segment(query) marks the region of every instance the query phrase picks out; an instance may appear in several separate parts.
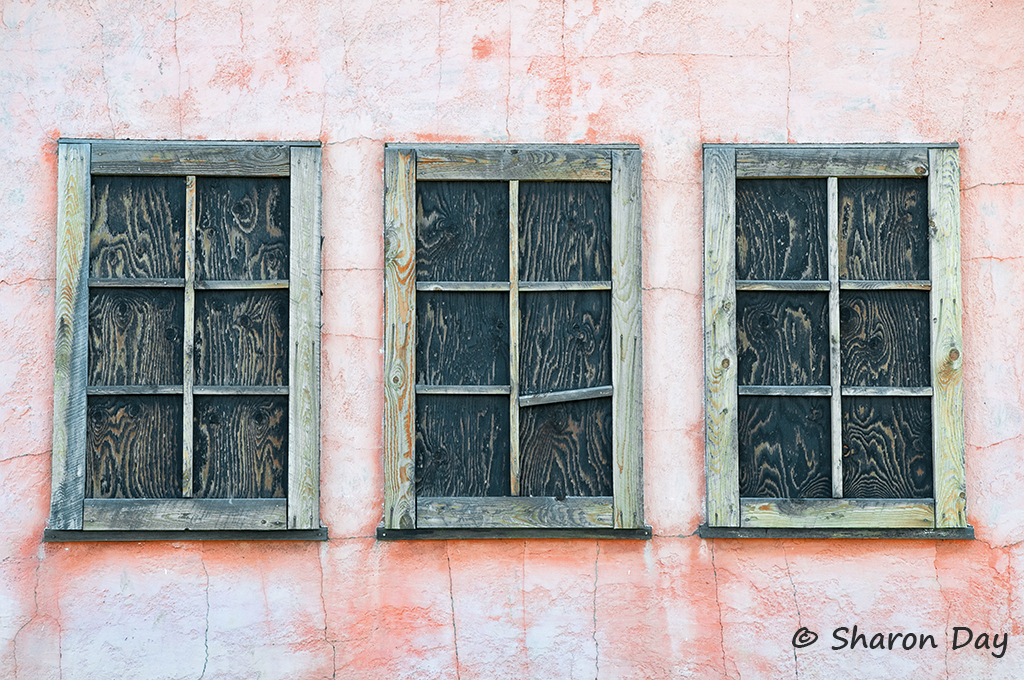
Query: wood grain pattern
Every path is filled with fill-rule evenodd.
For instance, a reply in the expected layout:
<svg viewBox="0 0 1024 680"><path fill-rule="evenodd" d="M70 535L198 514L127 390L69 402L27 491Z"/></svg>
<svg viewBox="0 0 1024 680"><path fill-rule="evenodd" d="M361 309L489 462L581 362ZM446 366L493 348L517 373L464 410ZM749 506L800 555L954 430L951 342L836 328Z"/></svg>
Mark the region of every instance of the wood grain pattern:
<svg viewBox="0 0 1024 680"><path fill-rule="evenodd" d="M612 396L615 391L611 385L573 390L532 394L519 397L519 405L523 407L599 398Z"/></svg>
<svg viewBox="0 0 1024 680"><path fill-rule="evenodd" d="M320 525L319 499L320 479L320 426L321 260L321 151L319 147L293 147L291 160L290 217L289 345L288 460L288 529L318 529Z"/></svg>
<svg viewBox="0 0 1024 680"><path fill-rule="evenodd" d="M416 399L416 492L423 496L508 496L510 492L509 409L507 396L480 396L424 395Z"/></svg>
<svg viewBox="0 0 1024 680"><path fill-rule="evenodd" d="M611 398L589 400L536 406L520 409L520 459L521 465L520 488L522 496L548 496L558 498L570 496L603 496L612 494L612 409Z"/></svg>
<svg viewBox="0 0 1024 680"><path fill-rule="evenodd" d="M818 280L827 279L827 215L826 182L822 179L782 179L778 180L745 180L736 182L736 277L742 280Z"/></svg>
<svg viewBox="0 0 1024 680"><path fill-rule="evenodd" d="M431 146L417 146L417 180L542 180L609 181L611 173L610 152L607 148L589 148L578 145L462 145Z"/></svg>
<svg viewBox="0 0 1024 680"><path fill-rule="evenodd" d="M848 145L808 146L787 145L783 147L763 145L759 148L736 148L737 177L852 177L891 176L924 177L928 172L927 148L922 146L897 146L865 145L860 148Z"/></svg>
<svg viewBox="0 0 1024 680"><path fill-rule="evenodd" d="M521 395L599 386L611 384L611 297L607 291L574 293L535 293L520 298L521 324L520 343Z"/></svg>
<svg viewBox="0 0 1024 680"><path fill-rule="evenodd" d="M415 438L415 412L416 292L415 151L385 148L384 275L385 283L383 456L384 478L384 527L391 529L415 529L416 523L414 442Z"/></svg>
<svg viewBox="0 0 1024 680"><path fill-rule="evenodd" d="M843 455L844 495L849 498L929 498L933 497L932 420L930 399L910 397L853 397L843 399Z"/></svg>
<svg viewBox="0 0 1024 680"><path fill-rule="evenodd" d="M88 291L86 284L89 263L88 236L90 222L89 183L89 144L62 144L58 145L57 210L56 244L57 248L55 318L54 395L51 497L49 527L56 530L76 530L82 528L82 503L85 491L86 445L86 387L88 379Z"/></svg>
<svg viewBox="0 0 1024 680"><path fill-rule="evenodd" d="M927 386L930 381L929 369L929 334L928 293L920 291L890 291L866 292L844 292L840 297L840 313L843 386Z"/></svg>
<svg viewBox="0 0 1024 680"><path fill-rule="evenodd" d="M776 498L827 498L832 496L832 482L830 404L827 398L803 397L740 397L738 401L739 461L739 487L741 496Z"/></svg>
<svg viewBox="0 0 1024 680"><path fill-rule="evenodd" d="M157 499L90 499L85 501L85 516L84 529L94 531L90 540L103 540L95 535L101 531L180 531L189 530L203 534L180 534L174 537L162 536L160 540L202 540L210 537L207 532L229 530L286 530L286 501L282 499L177 499L173 500ZM260 540L258 536L246 535L222 536L220 540ZM122 540L147 540L136 535ZM285 531L276 531L283 540Z"/></svg>
<svg viewBox="0 0 1024 680"><path fill-rule="evenodd" d="M217 178L197 179L197 208L198 214L196 260L196 277L203 280L276 280L289 278L290 182L285 178Z"/></svg>
<svg viewBox="0 0 1024 680"><path fill-rule="evenodd" d="M927 181L923 179L843 179L839 184L840 252L839 270L841 278L855 280L927 280L929 276L927 198Z"/></svg>
<svg viewBox="0 0 1024 680"><path fill-rule="evenodd" d="M183 334L185 322L182 291L158 289L139 290L133 289L99 289L89 295L89 348L88 352L89 378L90 385L181 385L183 376Z"/></svg>
<svg viewBox="0 0 1024 680"><path fill-rule="evenodd" d="M287 397L196 397L194 405L193 460L193 497L198 498L284 498L287 492L288 430L288 410Z"/></svg>
<svg viewBox="0 0 1024 680"><path fill-rule="evenodd" d="M520 347L520 333L519 284L518 274L519 266L519 226L520 222L519 201L520 182L514 180L509 182L508 246L509 260L509 341L508 345L509 357L509 419L510 441L510 495L519 496L521 492L520 485L521 474L519 433L520 429L520 369L519 365Z"/></svg>
<svg viewBox="0 0 1024 680"><path fill-rule="evenodd" d="M101 278L146 278L183 277L184 259L185 183L184 178L166 177L113 177L95 176L92 181L92 225L90 235L90 276Z"/></svg>
<svg viewBox="0 0 1024 680"><path fill-rule="evenodd" d="M493 182L421 182L416 184L416 278L422 281L508 281L508 188L506 184Z"/></svg>
<svg viewBox="0 0 1024 680"><path fill-rule="evenodd" d="M185 256L184 260L184 320L182 345L183 357L182 389L183 399L182 417L183 425L182 462L182 496L188 498L192 496L193 480L193 440L194 396L193 391L195 375L194 364L195 322L195 255L197 215L196 176L186 176Z"/></svg>
<svg viewBox="0 0 1024 680"><path fill-rule="evenodd" d="M450 385L509 385L509 299L507 295L491 293L463 293L421 292L417 294L417 311L416 382L423 384Z"/></svg>
<svg viewBox="0 0 1024 680"><path fill-rule="evenodd" d="M837 177L829 177L827 181L828 263L829 289L828 300L828 322L830 405L830 449L832 494L833 498L843 498L841 422L842 377L840 312L839 248L838 222L839 218L838 181Z"/></svg>
<svg viewBox="0 0 1024 680"><path fill-rule="evenodd" d="M931 173L928 186L929 220L932 230L930 246L930 267L933 284L930 300L931 324L931 376L934 393L932 401L934 468L936 508L935 519L936 527L967 527L963 406L963 380L964 350L961 328L962 313L960 259L960 172L958 155L956 149L931 149L930 154Z"/></svg>
<svg viewBox="0 0 1024 680"><path fill-rule="evenodd" d="M602 281L611 279L611 183L553 182L521 182L519 194L519 211L520 215L519 244L520 252L518 276L523 281Z"/></svg>
<svg viewBox="0 0 1024 680"><path fill-rule="evenodd" d="M473 497L454 498L450 497L421 497L417 499L419 528L469 527L494 529L555 527L566 528L612 527L612 497L558 499L546 497L487 498ZM571 538L568 536L550 536L554 538Z"/></svg>
<svg viewBox="0 0 1024 680"><path fill-rule="evenodd" d="M820 281L809 280L807 281L793 281L771 280L756 281L740 279L736 281L736 291L795 291L799 292L818 291L828 292L830 289L830 282L826 280Z"/></svg>
<svg viewBox="0 0 1024 680"><path fill-rule="evenodd" d="M612 399L613 440L612 461L612 478L614 493L614 525L616 529L632 529L644 527L643 464L643 423L642 258L641 215L642 193L642 170L640 149L613 149L611 214L612 246L612 377L614 388Z"/></svg>
<svg viewBox="0 0 1024 680"><path fill-rule="evenodd" d="M106 397L90 397L88 401L87 464L86 496L90 498L180 498L182 490L182 468L181 461L182 439L181 397L165 396L110 396Z"/></svg>
<svg viewBox="0 0 1024 680"><path fill-rule="evenodd" d="M707 523L711 526L739 526L738 451L736 403L737 399L736 289L735 150L729 147L704 147L704 308L703 312L705 371L705 435L707 499Z"/></svg>
<svg viewBox="0 0 1024 680"><path fill-rule="evenodd" d="M288 377L289 345L288 329L289 309L287 291L272 290L255 292L196 292L196 303L194 359L196 385L285 385Z"/></svg>
<svg viewBox="0 0 1024 680"><path fill-rule="evenodd" d="M914 529L928 529L934 526L934 504L929 500L918 501L874 499L819 499L797 500L751 499L741 498L741 520L743 527L783 527L813 529L820 528L851 529L903 528Z"/></svg>
<svg viewBox="0 0 1024 680"><path fill-rule="evenodd" d="M145 141L105 141L93 142L91 155L94 172L98 174L123 175L200 175L253 177L260 176L285 176L289 174L289 145L284 144L251 142L238 143Z"/></svg>
<svg viewBox="0 0 1024 680"><path fill-rule="evenodd" d="M737 347L739 364L738 377L739 385L829 385L828 295L822 294L755 292L739 292L737 296Z"/></svg>

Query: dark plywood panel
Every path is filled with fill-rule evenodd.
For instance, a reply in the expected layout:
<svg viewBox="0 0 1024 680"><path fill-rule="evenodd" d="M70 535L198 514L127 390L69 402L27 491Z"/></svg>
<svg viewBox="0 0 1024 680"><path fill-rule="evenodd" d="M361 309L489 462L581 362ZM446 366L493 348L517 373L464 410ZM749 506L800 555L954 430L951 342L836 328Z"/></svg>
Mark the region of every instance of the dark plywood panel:
<svg viewBox="0 0 1024 680"><path fill-rule="evenodd" d="M611 384L611 300L609 290L565 293L548 292L523 294L520 299L521 325L520 348L521 395L600 386Z"/></svg>
<svg viewBox="0 0 1024 680"><path fill-rule="evenodd" d="M416 382L421 384L444 385L507 385L509 381L509 301L507 293L479 292L418 292L417 300Z"/></svg>
<svg viewBox="0 0 1024 680"><path fill-rule="evenodd" d="M90 498L177 498L182 496L182 403L180 396L119 396L88 397L86 473L86 496Z"/></svg>
<svg viewBox="0 0 1024 680"><path fill-rule="evenodd" d="M926 397L857 397L843 399L842 415L843 479L844 496L850 498L930 498L933 494L933 467L931 433L931 400Z"/></svg>
<svg viewBox="0 0 1024 680"><path fill-rule="evenodd" d="M738 379L740 385L829 385L828 294L819 293L737 292L737 321Z"/></svg>
<svg viewBox="0 0 1024 680"><path fill-rule="evenodd" d="M736 279L773 280L826 280L828 260L827 205L827 181L823 179L736 180Z"/></svg>
<svg viewBox="0 0 1024 680"><path fill-rule="evenodd" d="M417 281L507 281L509 274L509 188L506 182L449 181L445 182L418 182L416 186L416 269Z"/></svg>
<svg viewBox="0 0 1024 680"><path fill-rule="evenodd" d="M122 177L94 176L92 188L92 224L90 234L90 276L100 278L182 278L184 273L185 181L179 177Z"/></svg>
<svg viewBox="0 0 1024 680"><path fill-rule="evenodd" d="M839 265L841 278L857 280L928 280L929 274L927 179L901 178L875 179L839 179L839 209L840 231Z"/></svg>
<svg viewBox="0 0 1024 680"><path fill-rule="evenodd" d="M289 315L287 290L262 290L258 291L197 291L195 298L195 342L194 347L195 385L281 386L288 383L288 327Z"/></svg>
<svg viewBox="0 0 1024 680"><path fill-rule="evenodd" d="M917 387L930 385L930 369L929 300L927 291L843 291L840 296L840 312L842 384L853 386L888 386Z"/></svg>
<svg viewBox="0 0 1024 680"><path fill-rule="evenodd" d="M259 396L255 397L196 397L194 408L193 447L193 496L197 498L284 498L287 492L288 430L288 406L286 397Z"/></svg>
<svg viewBox="0 0 1024 680"><path fill-rule="evenodd" d="M290 187L288 178L220 178L198 178L196 182L197 199L196 276L198 280L274 280L287 279L289 274L289 225Z"/></svg>
<svg viewBox="0 0 1024 680"><path fill-rule="evenodd" d="M520 436L521 494L525 496L550 496L558 498L569 496L604 496L612 494L612 407L610 398L597 399L536 406L520 409Z"/></svg>
<svg viewBox="0 0 1024 680"><path fill-rule="evenodd" d="M519 278L524 281L598 281L611 279L611 183L553 182L521 182L519 186L519 211L520 217L519 240Z"/></svg>
<svg viewBox="0 0 1024 680"><path fill-rule="evenodd" d="M832 496L830 438L831 433L829 399L817 397L738 397L738 414L740 495L746 497L781 498L828 498Z"/></svg>
<svg viewBox="0 0 1024 680"><path fill-rule="evenodd" d="M91 290L89 297L89 328L88 379L90 385L181 385L183 368L184 299L182 290L109 288Z"/></svg>
<svg viewBox="0 0 1024 680"><path fill-rule="evenodd" d="M416 492L418 496L510 496L509 402L506 396L419 395L416 400Z"/></svg>

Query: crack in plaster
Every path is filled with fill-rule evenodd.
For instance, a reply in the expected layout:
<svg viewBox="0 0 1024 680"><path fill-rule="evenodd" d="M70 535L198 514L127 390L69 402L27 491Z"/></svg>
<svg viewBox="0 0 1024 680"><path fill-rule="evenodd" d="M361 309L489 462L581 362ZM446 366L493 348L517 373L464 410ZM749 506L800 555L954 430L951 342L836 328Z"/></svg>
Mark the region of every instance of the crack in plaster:
<svg viewBox="0 0 1024 680"><path fill-rule="evenodd" d="M941 581L939 574L938 559L938 541L933 546L934 550L933 567L935 574L935 580L939 593L945 604L946 621L945 630L948 636L950 623L951 609L949 600L943 591ZM949 645L946 645L944 651L944 667L947 680L950 676L949 667Z"/></svg>
<svg viewBox="0 0 1024 680"><path fill-rule="evenodd" d="M178 138L183 137L183 108L181 84L182 76L180 55L178 45L178 23L179 17L177 0L175 0L174 7L173 32L174 40L174 51L177 68L177 83L176 83L178 106L178 117L179 127Z"/></svg>
<svg viewBox="0 0 1024 680"><path fill-rule="evenodd" d="M566 18L566 1L562 0L561 33L560 37L562 80L566 87L568 87L568 74L566 60L565 38ZM558 116L559 128L563 135L567 131L562 128L565 124L563 108L563 97L558 97Z"/></svg>
<svg viewBox="0 0 1024 680"><path fill-rule="evenodd" d="M787 142L794 142L791 132L790 122L791 106L792 80L792 35L794 12L794 2L791 0L790 5L790 14L787 35L786 55L787 59L787 105L786 116Z"/></svg>
<svg viewBox="0 0 1024 680"><path fill-rule="evenodd" d="M325 557L326 547L322 545L318 553L318 563L320 567L320 595L321 603L324 619L324 641L332 647L332 680L337 678L337 650L336 641L332 641L329 636L328 618L326 605L325 588L325 575L323 561Z"/></svg>
<svg viewBox="0 0 1024 680"><path fill-rule="evenodd" d="M961 190L961 194L979 187L1012 186L1024 186L1024 183L1018 182L1003 182L987 183L983 182L972 185Z"/></svg>
<svg viewBox="0 0 1024 680"><path fill-rule="evenodd" d="M714 581L714 591L717 609L718 609L718 619L720 634L722 661L722 671L725 677L729 677L727 666L725 651L724 626L722 616L722 607L719 595L719 585L715 555L715 542L713 539L708 541L711 552L711 558Z"/></svg>
<svg viewBox="0 0 1024 680"><path fill-rule="evenodd" d="M42 565L42 559L36 557L36 564L34 572L35 582L33 589L33 613L23 625L18 630L15 634L12 639L14 663L14 678L17 679L19 674L18 665L18 639L24 629L30 625L39 618L38 592L40 579L39 573ZM4 562L9 561L5 558Z"/></svg>
<svg viewBox="0 0 1024 680"><path fill-rule="evenodd" d="M204 635L204 646L205 652L203 668L199 680L202 680L205 676L209 660L209 633L210 611L210 579L209 574L204 557L205 551L201 549L200 555L200 559L206 578L206 585L205 589L206 601L205 628Z"/></svg>
<svg viewBox="0 0 1024 680"><path fill-rule="evenodd" d="M100 64L101 76L106 102L107 116L111 131L111 136L116 138L116 129L113 121L111 109L111 94L106 69L106 63L105 34L106 30L104 25L99 18L99 13L94 3L90 3L90 7L97 24L100 28L100 45L101 49Z"/></svg>
<svg viewBox="0 0 1024 680"><path fill-rule="evenodd" d="M437 52L438 62L438 74L437 91L435 101L435 119L437 123L435 127L435 133L439 133L440 129L440 104L443 73L442 38L442 20L443 4L445 0L438 0L438 16L437 20L438 42Z"/></svg>
<svg viewBox="0 0 1024 680"><path fill-rule="evenodd" d="M44 277L40 278L36 277L27 277L18 281L9 281L6 279L0 279L0 285L13 287L16 286L31 282L44 283L55 283L55 277Z"/></svg>
<svg viewBox="0 0 1024 680"><path fill-rule="evenodd" d="M785 543L781 544L787 575L790 582L795 606L798 619L798 629L803 629L802 617L797 596L795 585L792 574ZM793 655L795 667L795 677L800 678L799 663L797 653L797 649L794 645L793 651Z"/></svg>
<svg viewBox="0 0 1024 680"><path fill-rule="evenodd" d="M459 655L457 629L455 617L454 592L452 573L449 549L450 547L450 541L445 541L445 551L448 570L449 582L449 593L452 617L453 642L456 666L456 678L461 679L460 666L460 660Z"/></svg>
<svg viewBox="0 0 1024 680"><path fill-rule="evenodd" d="M523 540L522 565L521 596L521 616L526 670L525 677L532 677L530 671L530 660L529 649L527 643L527 632L526 609L526 583L525 585L526 567L527 541Z"/></svg>
<svg viewBox="0 0 1024 680"><path fill-rule="evenodd" d="M511 56L512 30L512 13L511 0L507 1L508 11L508 32L507 68L506 107L505 126L506 140L512 140L509 129L510 113L511 89Z"/></svg>
<svg viewBox="0 0 1024 680"><path fill-rule="evenodd" d="M595 541L596 548L594 570L594 583L592 603L593 631L593 639L595 647L595 678L600 678L599 665L599 643L597 637L597 599L598 577L598 565L600 553L600 541Z"/></svg>

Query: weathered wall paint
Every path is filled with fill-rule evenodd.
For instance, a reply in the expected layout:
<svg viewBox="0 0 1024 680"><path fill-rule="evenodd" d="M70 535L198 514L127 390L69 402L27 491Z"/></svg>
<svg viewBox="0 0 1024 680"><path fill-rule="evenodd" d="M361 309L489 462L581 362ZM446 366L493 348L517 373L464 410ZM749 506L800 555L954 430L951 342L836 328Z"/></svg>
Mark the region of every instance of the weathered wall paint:
<svg viewBox="0 0 1024 680"><path fill-rule="evenodd" d="M315 2L7 0L0 12L0 432L0 676L7 678L796 678L1024 678L1023 504L1024 391L1024 6L1015 0L776 0L693 3L580 0L358 0ZM324 268L322 515L333 539L323 544L209 543L42 544L50 486L56 139L62 137L321 140L324 144L323 200ZM656 532L651 542L529 540L377 543L372 536L381 516L382 144L392 141L635 142L643 145L645 491L647 519ZM961 147L968 515L979 536L975 542L790 540L704 541L695 536L704 502L701 349L701 142L959 142ZM832 629L855 625L869 632L932 633L940 649L833 651ZM1011 635L1003 658L970 647L951 650L954 627ZM819 632L818 644L795 651L789 641L801 625Z"/></svg>

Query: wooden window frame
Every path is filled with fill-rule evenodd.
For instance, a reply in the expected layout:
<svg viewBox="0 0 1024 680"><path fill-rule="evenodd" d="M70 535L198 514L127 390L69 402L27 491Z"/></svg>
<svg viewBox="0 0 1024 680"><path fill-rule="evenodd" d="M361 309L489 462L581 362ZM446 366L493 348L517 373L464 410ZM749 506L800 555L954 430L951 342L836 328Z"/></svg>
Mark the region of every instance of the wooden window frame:
<svg viewBox="0 0 1024 680"><path fill-rule="evenodd" d="M58 173L56 307L56 339L51 509L45 540L68 541L217 539L326 540L328 531L319 522L319 424L321 156L320 142L234 142L61 139L58 145ZM195 243L195 177L290 177L290 249L289 280L265 284L289 289L289 348L288 387L266 388L288 396L287 499L86 499L86 425L89 307L89 241L92 175L173 175L186 181L184 382L179 392L184 395L183 477L187 486L191 471L192 335L190 321L195 302L194 247ZM229 282L210 282L222 288L240 287ZM209 392L223 393L232 388L204 388Z"/></svg>
<svg viewBox="0 0 1024 680"><path fill-rule="evenodd" d="M960 248L960 177L958 144L824 145L704 145L704 297L707 519L700 532L704 537L828 537L973 538L973 528L967 525L963 417ZM838 469L839 489L833 481L833 499L789 499L740 498L738 460L738 382L736 294L736 178L794 178L828 178L829 278L827 289L830 293L830 344L831 388L825 388L832 401L832 465L834 481ZM865 393L895 395L908 388L842 388L839 382L839 351L838 291L842 287L835 262L838 250L837 177L927 177L930 274L930 321L932 424L934 499L854 499L841 497L842 453L838 406L839 394L860 390Z"/></svg>
<svg viewBox="0 0 1024 680"><path fill-rule="evenodd" d="M380 539L474 537L499 537L504 535L650 537L643 519L642 472L641 317L640 147L633 145L445 145L387 144L385 148L385 306L383 454L385 485L383 526L377 531ZM518 223L518 181L542 180L611 182L612 278L610 283L612 304L612 468L613 496L588 498L506 497L417 498L415 470L416 357L416 180L494 180L510 182L510 235ZM512 432L518 432L516 416L521 397L517 397L518 327L515 280L502 289L510 291L510 359L512 377L509 389ZM515 240L510 237L512 263L519 256ZM518 467L514 442L511 465L513 478Z"/></svg>

